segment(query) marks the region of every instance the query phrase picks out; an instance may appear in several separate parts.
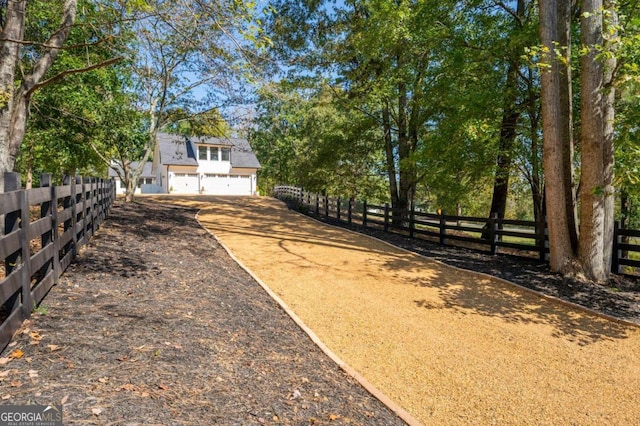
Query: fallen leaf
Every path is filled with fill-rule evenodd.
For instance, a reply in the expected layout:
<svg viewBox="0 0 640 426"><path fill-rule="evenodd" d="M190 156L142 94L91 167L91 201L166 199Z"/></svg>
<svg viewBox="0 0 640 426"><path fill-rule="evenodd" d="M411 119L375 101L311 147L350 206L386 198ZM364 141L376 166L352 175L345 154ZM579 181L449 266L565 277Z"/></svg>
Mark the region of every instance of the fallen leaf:
<svg viewBox="0 0 640 426"><path fill-rule="evenodd" d="M121 386L120 390L132 391L135 390L135 385L131 384L132 383L128 383L122 386Z"/></svg>
<svg viewBox="0 0 640 426"><path fill-rule="evenodd" d="M329 420L333 421L337 420L341 417L340 415L332 414L330 415L329 416Z"/></svg>
<svg viewBox="0 0 640 426"><path fill-rule="evenodd" d="M11 359L12 358L4 357L0 357L0 365L4 365L8 363Z"/></svg>
<svg viewBox="0 0 640 426"><path fill-rule="evenodd" d="M102 378L100 378L97 380L101 383L107 383L108 381L108 379L104 377Z"/></svg>
<svg viewBox="0 0 640 426"><path fill-rule="evenodd" d="M14 349L8 356L9 358L14 359L18 359L23 357L24 356L24 352L23 351L19 349Z"/></svg>
<svg viewBox="0 0 640 426"><path fill-rule="evenodd" d="M51 344L47 345L47 347L51 352L52 352L60 349L61 347L57 345Z"/></svg>
<svg viewBox="0 0 640 426"><path fill-rule="evenodd" d="M30 337L33 341L38 342L43 338L41 334L37 331L32 331L28 333ZM32 342L31 344L38 344L33 342Z"/></svg>
<svg viewBox="0 0 640 426"><path fill-rule="evenodd" d="M159 389L164 390L168 390L169 388L169 387L163 384L159 384L158 387Z"/></svg>
<svg viewBox="0 0 640 426"><path fill-rule="evenodd" d="M11 398L11 395L9 394L5 394L7 395L3 395L2 398L3 400L7 400Z"/></svg>
<svg viewBox="0 0 640 426"><path fill-rule="evenodd" d="M35 370L29 370L28 373L29 377L32 378L38 377L38 372Z"/></svg>
<svg viewBox="0 0 640 426"><path fill-rule="evenodd" d="M100 408L94 408L91 410L93 414L97 416L101 414L103 410Z"/></svg>
<svg viewBox="0 0 640 426"><path fill-rule="evenodd" d="M22 386L22 383L19 381L15 380L11 382L10 381L10 385L13 387L18 387Z"/></svg>
<svg viewBox="0 0 640 426"><path fill-rule="evenodd" d="M60 404L63 405L64 405L69 398L69 395L65 395L62 399Z"/></svg>

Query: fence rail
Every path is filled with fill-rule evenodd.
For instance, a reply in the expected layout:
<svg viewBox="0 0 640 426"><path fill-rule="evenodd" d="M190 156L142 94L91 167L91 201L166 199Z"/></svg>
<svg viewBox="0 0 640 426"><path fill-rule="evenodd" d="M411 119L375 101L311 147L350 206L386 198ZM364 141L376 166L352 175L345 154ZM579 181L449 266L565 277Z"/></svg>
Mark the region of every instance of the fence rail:
<svg viewBox="0 0 640 426"><path fill-rule="evenodd" d="M309 192L301 188L290 186L278 186L274 188L274 197L284 200L292 200L307 213L320 217L330 218L344 223L353 224L419 239L429 240L443 245L460 246L484 251L491 254L506 253L518 256L537 259L541 262L548 262L548 232L545 220L531 221L502 219L495 215L488 218L448 215L444 212L430 213L412 210L408 212L392 208L388 204L380 205L370 204L365 201L334 198ZM612 273L640 276L640 230L621 229L616 221L612 266Z"/></svg>
<svg viewBox="0 0 640 426"><path fill-rule="evenodd" d="M115 186L113 181L94 178L66 177L63 186L52 186L51 175L45 174L41 176L41 187L27 190L20 187L20 175L16 173L5 173L4 180L5 193L0 193L0 217L5 219L0 235L0 260L4 260L4 277L0 274L0 350L4 349L15 332L41 301L75 257L79 248L87 243L107 215L115 198Z"/></svg>

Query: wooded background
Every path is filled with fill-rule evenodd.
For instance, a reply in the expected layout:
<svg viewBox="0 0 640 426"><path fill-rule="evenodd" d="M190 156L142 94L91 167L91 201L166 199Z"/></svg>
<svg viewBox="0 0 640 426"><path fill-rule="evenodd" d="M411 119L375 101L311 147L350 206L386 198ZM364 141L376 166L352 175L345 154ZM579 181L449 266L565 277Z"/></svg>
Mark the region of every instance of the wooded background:
<svg viewBox="0 0 640 426"><path fill-rule="evenodd" d="M558 213L548 217L552 269L604 282L608 276L614 219L619 219L623 227L638 226L638 157L640 18L638 1L499 0L340 0L247 2L212 0L97 0L0 0L0 171L21 171L28 187L42 170L62 175L104 173L108 164L118 164L130 202L144 162L152 156L158 131L215 136L235 135L248 136L263 166L259 180L263 195L279 182L300 186L316 192L388 202L405 215L414 207L427 206L479 216L535 220L550 209Z"/></svg>

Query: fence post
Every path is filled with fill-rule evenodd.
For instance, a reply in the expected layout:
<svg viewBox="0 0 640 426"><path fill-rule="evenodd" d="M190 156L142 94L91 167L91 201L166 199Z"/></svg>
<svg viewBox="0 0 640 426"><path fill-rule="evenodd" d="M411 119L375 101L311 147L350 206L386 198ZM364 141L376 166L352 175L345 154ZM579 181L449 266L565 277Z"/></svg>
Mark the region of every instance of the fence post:
<svg viewBox="0 0 640 426"><path fill-rule="evenodd" d="M325 216L325 218L329 218L329 199L328 195L325 195L324 198Z"/></svg>
<svg viewBox="0 0 640 426"><path fill-rule="evenodd" d="M336 201L336 218L339 223L340 221L340 214L341 200L339 196Z"/></svg>
<svg viewBox="0 0 640 426"><path fill-rule="evenodd" d="M352 214L353 202L354 202L353 198L349 198L348 204L347 221L350 226L352 223Z"/></svg>
<svg viewBox="0 0 640 426"><path fill-rule="evenodd" d="M445 214L446 214L445 210L440 210L439 231L439 244L442 245L446 245L446 223Z"/></svg>
<svg viewBox="0 0 640 426"><path fill-rule="evenodd" d="M86 187L82 176L76 176L76 184L80 186L80 192L76 194L76 209L80 203L81 207L80 213L78 213L77 224L79 220L81 222L82 228L78 235L76 243L77 245L77 252L79 249L85 243L86 237L86 229L87 225L86 220Z"/></svg>
<svg viewBox="0 0 640 426"><path fill-rule="evenodd" d="M490 215L488 222L488 226L490 245L490 253L493 255L497 254L497 241L499 237L497 233L498 227L498 214L499 213L495 212Z"/></svg>
<svg viewBox="0 0 640 426"><path fill-rule="evenodd" d="M388 232L389 226L389 204L387 203L385 203L384 210L384 231L385 233Z"/></svg>
<svg viewBox="0 0 640 426"><path fill-rule="evenodd" d="M622 256L622 254L619 248L620 242L621 244L620 237L620 221L614 221L614 232L612 253L611 272L616 274L620 274L620 265L619 261Z"/></svg>
<svg viewBox="0 0 640 426"><path fill-rule="evenodd" d="M363 206L362 219L363 223L362 224L365 229L367 225L367 201L365 200L363 200Z"/></svg>
<svg viewBox="0 0 640 426"><path fill-rule="evenodd" d="M536 244L539 254L539 262L546 262L546 220L545 216L541 215L536 223Z"/></svg>
<svg viewBox="0 0 640 426"><path fill-rule="evenodd" d="M316 193L315 196L315 214L317 218L319 215L319 194Z"/></svg>
<svg viewBox="0 0 640 426"><path fill-rule="evenodd" d="M76 189L76 181L75 177L69 176L64 177L64 184L70 186L70 197L65 197L64 204L65 209L70 208L71 218L65 221L64 228L65 232L69 230L71 231L71 239L65 247L65 254L72 251L72 258L75 258L77 253L77 245L76 222L77 224L76 205L77 198Z"/></svg>
<svg viewBox="0 0 640 426"><path fill-rule="evenodd" d="M4 231L3 236L20 229L21 210L18 210L4 214ZM4 192L20 191L21 189L21 178L20 174L11 172L5 172L3 177L4 181ZM4 259L5 269L5 275L7 278L12 271L18 268L20 262L25 261L20 250L10 254ZM21 301L20 297L20 291L17 290L12 296L8 298L2 306L7 312L13 312L19 305ZM22 201L24 197L24 191L21 190L20 205L23 205ZM21 245L23 248L23 238L21 238ZM21 284L24 285L24 281L21 280ZM27 233L24 231L22 237Z"/></svg>
<svg viewBox="0 0 640 426"><path fill-rule="evenodd" d="M409 234L412 239L415 237L415 208L413 202L410 209L409 230Z"/></svg>
<svg viewBox="0 0 640 426"><path fill-rule="evenodd" d="M40 218L44 218L49 217L51 226L50 230L41 235L41 249L45 249L50 244L55 244L57 224L57 206L56 201L55 188L52 184L52 179L51 174L41 174L40 179L40 186L51 188L49 200L42 203L40 207ZM58 255L57 249L51 259L44 264L40 271L44 278L53 268L54 270L54 283L56 279L55 272L55 261Z"/></svg>
<svg viewBox="0 0 640 426"><path fill-rule="evenodd" d="M91 215L90 217L91 209L91 190L92 186L90 177L83 177L82 181L83 183L83 222L83 227L84 245L88 242L89 235L89 231L91 227Z"/></svg>

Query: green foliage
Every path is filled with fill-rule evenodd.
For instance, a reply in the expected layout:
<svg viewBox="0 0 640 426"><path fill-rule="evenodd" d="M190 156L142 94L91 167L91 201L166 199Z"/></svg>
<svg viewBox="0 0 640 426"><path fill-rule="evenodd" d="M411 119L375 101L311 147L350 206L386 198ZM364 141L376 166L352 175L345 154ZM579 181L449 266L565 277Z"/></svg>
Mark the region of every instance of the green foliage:
<svg viewBox="0 0 640 426"><path fill-rule="evenodd" d="M231 133L231 127L217 109L214 109L197 113L186 111L180 108L168 112L169 117L168 122L162 131L189 136L228 137Z"/></svg>
<svg viewBox="0 0 640 426"><path fill-rule="evenodd" d="M19 170L25 175L32 173L36 176L45 171L59 177L69 174L105 175L106 165L92 146L97 143L104 146L106 133L122 128L122 116L114 114L113 104L130 105L130 100L123 96L125 68L120 65L106 68L100 68L84 73L72 73L53 84L49 84L36 91L32 97L30 118L18 163ZM67 40L68 48L61 50L55 62L44 78L49 79L71 70L82 69L112 58L115 50L122 48L126 35L122 30L119 38L114 37L113 20L116 16L116 11L104 4L80 0L76 22ZM34 1L29 3L26 38L32 40L46 39L59 25L58 8L52 8L52 2ZM35 44L26 48L22 58L24 68L30 68L41 54L42 46Z"/></svg>
<svg viewBox="0 0 640 426"><path fill-rule="evenodd" d="M260 110L250 137L255 152L262 165L259 181L262 193L269 193L273 186L283 183L295 184L313 192L326 193L348 197L379 198L385 184L379 169L381 161L379 148L374 145L380 138L372 133L366 116L344 109L340 100L330 88L325 86L317 91L306 91L299 87L284 82L263 89L260 94Z"/></svg>

